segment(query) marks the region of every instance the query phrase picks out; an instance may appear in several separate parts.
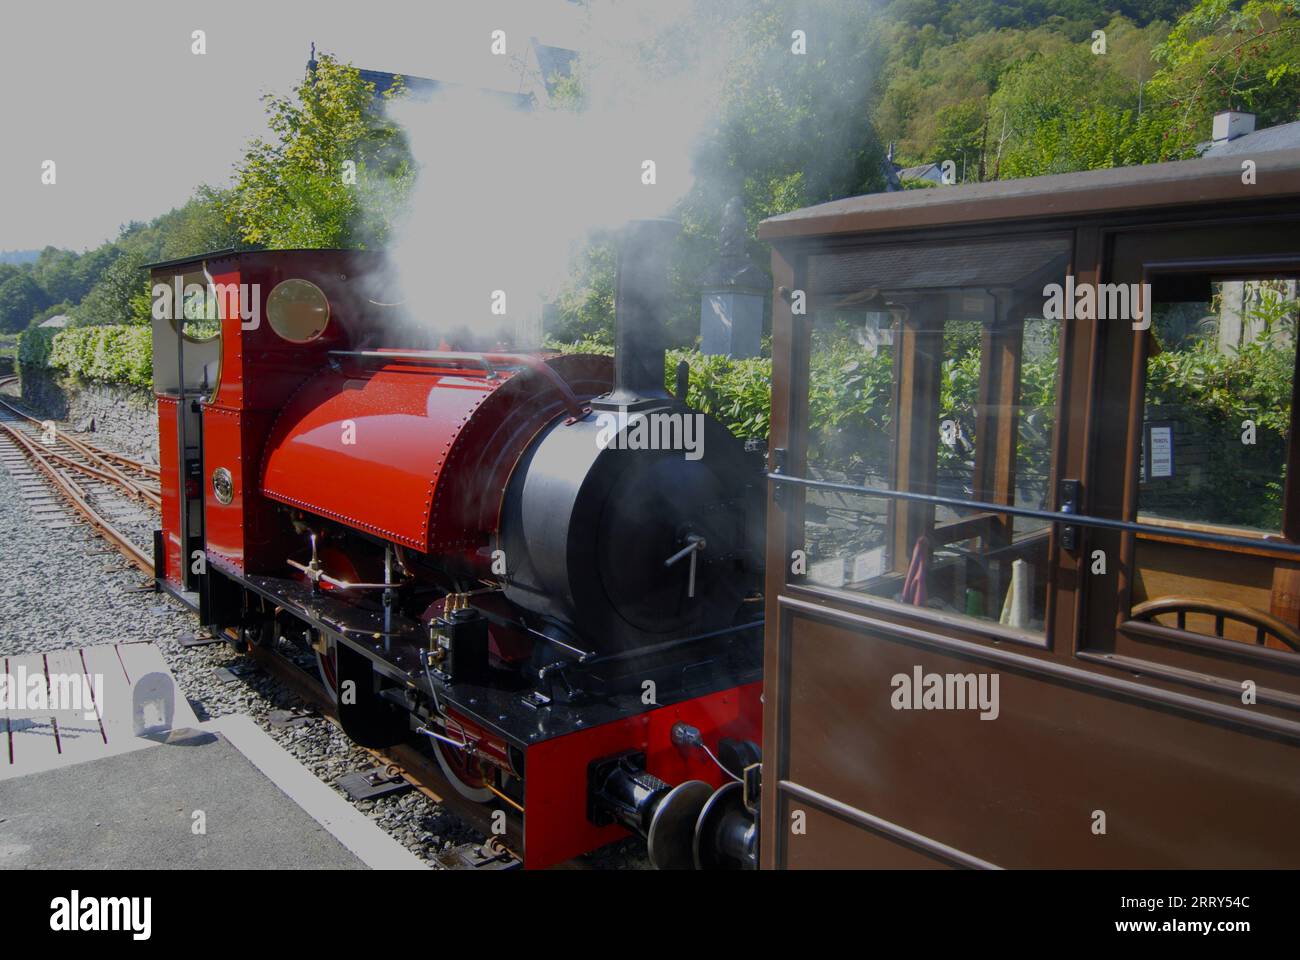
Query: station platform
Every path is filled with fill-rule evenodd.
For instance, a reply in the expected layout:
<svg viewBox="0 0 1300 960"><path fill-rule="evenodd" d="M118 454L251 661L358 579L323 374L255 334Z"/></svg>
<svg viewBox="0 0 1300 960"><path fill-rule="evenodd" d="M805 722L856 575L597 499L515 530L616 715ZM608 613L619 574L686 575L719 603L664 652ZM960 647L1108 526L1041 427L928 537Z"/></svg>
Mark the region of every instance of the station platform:
<svg viewBox="0 0 1300 960"><path fill-rule="evenodd" d="M424 869L422 862L289 755L247 716L234 715L200 723L177 688L159 652L148 644L120 644L28 658L0 658L0 674L13 678L38 667L56 675L62 667L85 663L87 677L102 677L102 692L89 717L65 710L46 717L15 717L0 699L0 869L82 868L93 869Z"/></svg>

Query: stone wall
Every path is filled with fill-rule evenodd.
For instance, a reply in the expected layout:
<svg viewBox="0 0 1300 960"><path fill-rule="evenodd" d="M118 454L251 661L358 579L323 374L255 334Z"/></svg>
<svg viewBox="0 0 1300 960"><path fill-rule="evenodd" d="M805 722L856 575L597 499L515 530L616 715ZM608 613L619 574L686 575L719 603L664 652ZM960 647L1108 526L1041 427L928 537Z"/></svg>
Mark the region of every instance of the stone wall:
<svg viewBox="0 0 1300 960"><path fill-rule="evenodd" d="M158 446L156 408L151 391L135 387L80 381L60 375L57 371L20 365L22 398L35 415L66 422L72 429L90 434L88 441L151 463L158 463Z"/></svg>

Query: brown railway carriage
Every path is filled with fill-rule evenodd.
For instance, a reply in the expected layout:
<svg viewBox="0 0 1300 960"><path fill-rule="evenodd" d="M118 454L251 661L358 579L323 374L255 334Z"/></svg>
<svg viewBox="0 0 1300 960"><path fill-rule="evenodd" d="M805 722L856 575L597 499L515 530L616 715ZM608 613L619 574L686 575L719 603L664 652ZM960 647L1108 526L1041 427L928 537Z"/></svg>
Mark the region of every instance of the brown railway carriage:
<svg viewBox="0 0 1300 960"><path fill-rule="evenodd" d="M767 565L762 865L768 867L1300 867L1300 498L1294 399L1300 268L1300 151L1281 152L852 198L765 220L759 235L774 246L773 389Z"/></svg>

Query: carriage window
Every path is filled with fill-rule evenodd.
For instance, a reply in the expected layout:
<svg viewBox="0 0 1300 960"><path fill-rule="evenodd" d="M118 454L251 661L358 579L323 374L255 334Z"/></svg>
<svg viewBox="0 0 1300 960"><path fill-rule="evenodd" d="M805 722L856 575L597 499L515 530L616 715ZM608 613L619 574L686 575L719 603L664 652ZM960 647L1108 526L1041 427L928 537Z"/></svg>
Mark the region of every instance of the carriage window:
<svg viewBox="0 0 1300 960"><path fill-rule="evenodd" d="M1213 281L1204 275L1174 277L1155 284L1152 333L1147 360L1139 512L1139 519L1225 526L1277 534L1282 530L1283 495L1300 299L1296 279L1258 278Z"/></svg>
<svg viewBox="0 0 1300 960"><path fill-rule="evenodd" d="M1060 321L1045 319L1045 286L1063 282L1070 251L1065 237L1042 237L982 242L881 246L808 258L809 311L814 324L810 362L808 477L859 486L1038 509L1052 509L1049 481L1057 386ZM805 495L806 581L1034 632L1043 631L1050 525L983 508L905 501L890 497L808 488Z"/></svg>
<svg viewBox="0 0 1300 960"><path fill-rule="evenodd" d="M1285 577L1279 579L1276 560L1246 552L1226 554L1178 538L1179 529L1198 529L1247 536L1276 536L1294 524L1283 519L1300 294L1295 278L1265 277L1219 279L1203 274L1182 274L1155 278L1145 388L1137 519L1170 529L1168 537L1140 536L1134 556L1130 619L1283 651L1300 652L1297 615Z"/></svg>

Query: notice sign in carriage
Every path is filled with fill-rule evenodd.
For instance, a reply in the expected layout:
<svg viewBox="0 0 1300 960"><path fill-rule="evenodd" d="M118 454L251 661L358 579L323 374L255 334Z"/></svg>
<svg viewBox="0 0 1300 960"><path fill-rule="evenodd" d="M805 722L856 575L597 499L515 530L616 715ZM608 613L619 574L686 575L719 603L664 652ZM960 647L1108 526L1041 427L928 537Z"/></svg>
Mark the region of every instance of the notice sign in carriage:
<svg viewBox="0 0 1300 960"><path fill-rule="evenodd" d="M1144 457L1144 481L1173 478L1174 474L1174 424L1167 422L1150 422L1146 426Z"/></svg>

